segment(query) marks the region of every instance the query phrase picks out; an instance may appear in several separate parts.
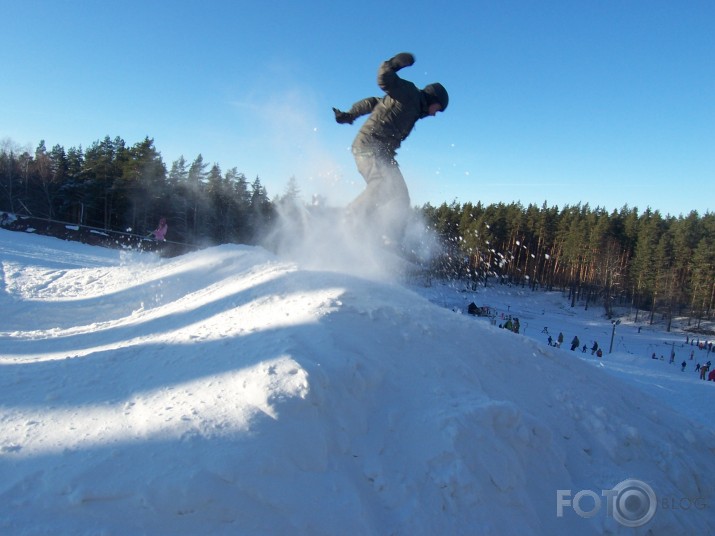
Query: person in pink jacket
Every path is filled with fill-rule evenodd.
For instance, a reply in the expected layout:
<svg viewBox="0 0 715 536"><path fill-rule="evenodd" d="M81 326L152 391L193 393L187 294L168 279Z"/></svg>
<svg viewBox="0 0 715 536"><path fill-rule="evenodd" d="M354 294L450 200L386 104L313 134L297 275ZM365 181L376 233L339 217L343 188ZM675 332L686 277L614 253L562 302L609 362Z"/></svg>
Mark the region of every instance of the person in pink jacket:
<svg viewBox="0 0 715 536"><path fill-rule="evenodd" d="M151 233L151 234L155 240L160 241L165 241L165 237L168 230L168 226L164 217L159 220L158 228Z"/></svg>

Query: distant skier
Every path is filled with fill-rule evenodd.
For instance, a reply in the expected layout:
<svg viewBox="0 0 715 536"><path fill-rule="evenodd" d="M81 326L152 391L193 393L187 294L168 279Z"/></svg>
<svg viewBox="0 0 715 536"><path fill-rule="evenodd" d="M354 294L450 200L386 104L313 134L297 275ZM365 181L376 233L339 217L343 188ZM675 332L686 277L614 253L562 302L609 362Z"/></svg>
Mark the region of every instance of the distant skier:
<svg viewBox="0 0 715 536"><path fill-rule="evenodd" d="M400 69L413 65L415 61L413 54L403 52L382 63L377 74L377 85L387 94L382 97L369 97L357 102L346 112L333 108L336 121L341 124L352 124L357 117L370 114L353 142L352 151L359 171L366 183L366 189L348 205L348 214L360 225L368 224L377 227L376 231L387 243L401 240L409 214L410 202L408 189L395 158L397 150L410 133L418 120L446 110L449 100L448 93L440 83L433 83L420 90L411 82L402 79L396 74Z"/></svg>
<svg viewBox="0 0 715 536"><path fill-rule="evenodd" d="M164 217L160 218L156 231L155 230L149 235L158 241L165 241L165 237L168 230L168 225L165 218Z"/></svg>

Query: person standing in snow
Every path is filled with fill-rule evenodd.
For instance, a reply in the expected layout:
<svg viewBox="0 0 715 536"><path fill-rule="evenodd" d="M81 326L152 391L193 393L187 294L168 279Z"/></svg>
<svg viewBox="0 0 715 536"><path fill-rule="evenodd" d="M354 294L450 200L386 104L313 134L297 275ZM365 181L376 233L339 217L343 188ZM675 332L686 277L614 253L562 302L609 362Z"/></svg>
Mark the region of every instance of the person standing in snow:
<svg viewBox="0 0 715 536"><path fill-rule="evenodd" d="M160 241L165 241L165 237L168 230L168 225L165 218L161 217L158 224L157 229L152 232L151 235L155 240Z"/></svg>
<svg viewBox="0 0 715 536"><path fill-rule="evenodd" d="M571 342L571 351L575 351L575 349L579 346L580 342L577 336L574 336L574 337Z"/></svg>
<svg viewBox="0 0 715 536"><path fill-rule="evenodd" d="M598 349L598 344L595 340L591 349L592 356Z"/></svg>
<svg viewBox="0 0 715 536"><path fill-rule="evenodd" d="M514 330L513 329L513 323L511 317L508 317L508 318L505 324L504 323L504 328L510 331Z"/></svg>
<svg viewBox="0 0 715 536"><path fill-rule="evenodd" d="M353 142L352 149L358 170L366 182L366 189L348 205L348 216L363 225L369 222L383 238L387 242L399 241L404 231L409 214L410 200L407 186L395 159L397 150L410 133L418 120L445 111L449 101L448 93L440 83L432 83L420 90L411 82L404 80L397 75L398 71L415 63L414 55L403 51L380 65L377 76L377 84L386 94L382 97L369 97L357 102L346 112L333 108L336 122L340 124L352 124L356 118L370 114Z"/></svg>
<svg viewBox="0 0 715 536"><path fill-rule="evenodd" d="M700 371L700 378L701 380L705 380L707 376L708 370L709 372L709 366L707 365L703 365L705 366L701 366Z"/></svg>

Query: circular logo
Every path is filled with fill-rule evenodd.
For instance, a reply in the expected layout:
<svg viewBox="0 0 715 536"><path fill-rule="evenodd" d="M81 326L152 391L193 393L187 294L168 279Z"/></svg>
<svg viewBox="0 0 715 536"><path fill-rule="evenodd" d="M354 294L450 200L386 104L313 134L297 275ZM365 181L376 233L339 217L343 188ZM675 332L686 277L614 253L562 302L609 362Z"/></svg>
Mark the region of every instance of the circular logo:
<svg viewBox="0 0 715 536"><path fill-rule="evenodd" d="M651 520L655 513L657 505L657 500L653 489L646 483L636 479L626 479L615 486L612 490L616 492L612 515L617 522L624 526L633 528L642 526Z"/></svg>

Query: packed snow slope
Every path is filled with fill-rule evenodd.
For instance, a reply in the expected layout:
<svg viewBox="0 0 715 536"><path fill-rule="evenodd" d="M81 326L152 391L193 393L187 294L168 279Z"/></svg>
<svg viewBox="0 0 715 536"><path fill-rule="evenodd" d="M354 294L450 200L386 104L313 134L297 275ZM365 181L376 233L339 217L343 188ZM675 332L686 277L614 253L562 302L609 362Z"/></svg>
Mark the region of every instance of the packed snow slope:
<svg viewBox="0 0 715 536"><path fill-rule="evenodd" d="M715 526L712 459L715 448L713 431L623 380L566 352L439 306L399 283L307 267L255 247L224 245L173 259L90 247L49 238L0 230L0 534L225 534L348 535L709 534ZM557 491L608 490L629 477L648 482L659 498L700 499L686 508L659 508L649 522L637 529L625 527L603 508L587 519L567 507L557 516ZM580 510L594 510L587 497Z"/></svg>

